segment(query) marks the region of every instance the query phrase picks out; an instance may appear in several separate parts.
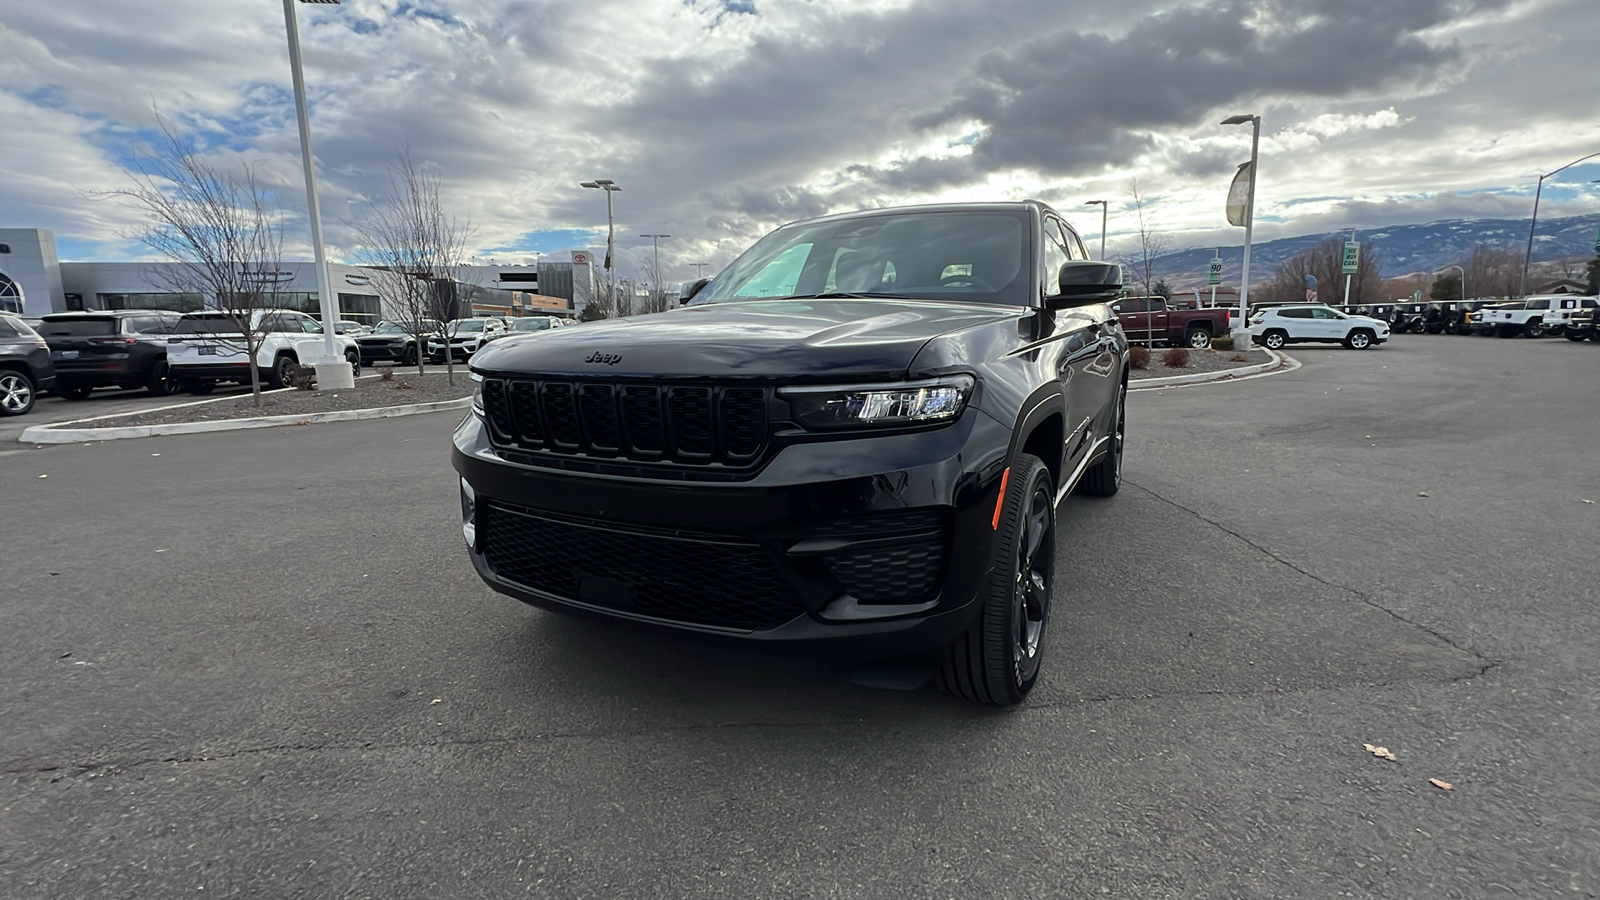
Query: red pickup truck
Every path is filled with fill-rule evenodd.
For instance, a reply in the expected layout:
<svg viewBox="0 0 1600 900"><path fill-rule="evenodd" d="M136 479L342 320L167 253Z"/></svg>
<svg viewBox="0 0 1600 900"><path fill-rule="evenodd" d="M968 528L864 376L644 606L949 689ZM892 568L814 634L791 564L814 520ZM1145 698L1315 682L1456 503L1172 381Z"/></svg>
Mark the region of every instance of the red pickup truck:
<svg viewBox="0 0 1600 900"><path fill-rule="evenodd" d="M1222 307L1183 309L1170 308L1164 298L1157 296L1145 297L1125 297L1110 303L1118 315L1120 325L1130 342L1151 345L1163 344L1200 349L1209 348L1213 335L1228 334L1231 309Z"/></svg>

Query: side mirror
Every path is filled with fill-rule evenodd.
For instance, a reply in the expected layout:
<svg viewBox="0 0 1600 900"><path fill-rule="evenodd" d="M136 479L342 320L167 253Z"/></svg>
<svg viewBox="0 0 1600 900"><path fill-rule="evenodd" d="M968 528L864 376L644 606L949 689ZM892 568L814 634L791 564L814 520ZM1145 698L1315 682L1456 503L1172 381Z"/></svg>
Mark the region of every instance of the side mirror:
<svg viewBox="0 0 1600 900"><path fill-rule="evenodd" d="M687 284L680 293L679 302L680 306L686 304L701 290L709 283L710 279L705 278L701 278Z"/></svg>
<svg viewBox="0 0 1600 900"><path fill-rule="evenodd" d="M1068 308L1105 302L1116 298L1123 288L1123 268L1120 264L1088 260L1071 260L1061 266L1057 277L1058 294L1046 298L1046 307L1052 309Z"/></svg>

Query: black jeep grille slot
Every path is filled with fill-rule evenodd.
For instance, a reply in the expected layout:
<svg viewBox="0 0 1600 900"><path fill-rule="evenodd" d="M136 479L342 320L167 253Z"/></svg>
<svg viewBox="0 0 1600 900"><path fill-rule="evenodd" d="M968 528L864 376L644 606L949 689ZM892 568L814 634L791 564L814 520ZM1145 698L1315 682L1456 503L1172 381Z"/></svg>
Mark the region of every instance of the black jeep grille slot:
<svg viewBox="0 0 1600 900"><path fill-rule="evenodd" d="M766 397L763 390L743 388L732 388L724 391L721 400L720 418L722 445L726 454L731 458L740 459L748 458L759 452L767 433Z"/></svg>
<svg viewBox="0 0 1600 900"><path fill-rule="evenodd" d="M766 449L770 431L767 389L756 387L722 387L493 377L484 381L484 406L492 442L498 447L563 456L585 455L601 459L746 468L754 464Z"/></svg>
<svg viewBox="0 0 1600 900"><path fill-rule="evenodd" d="M621 448L621 437L614 394L610 384L582 384L580 391L581 413L589 445L597 451L615 451Z"/></svg>
<svg viewBox="0 0 1600 900"><path fill-rule="evenodd" d="M479 525L486 561L498 577L558 597L668 620L745 630L772 628L805 614L804 607L765 549L752 540L730 535L675 533L578 518L491 503L484 507Z"/></svg>
<svg viewBox="0 0 1600 900"><path fill-rule="evenodd" d="M661 406L660 390L655 386L629 385L622 389L623 420L631 449L639 454L658 455L665 451L665 432Z"/></svg>
<svg viewBox="0 0 1600 900"><path fill-rule="evenodd" d="M543 415L552 440L558 445L576 449L582 446L582 437L578 421L578 411L574 396L574 388L571 383L557 382L542 382Z"/></svg>
<svg viewBox="0 0 1600 900"><path fill-rule="evenodd" d="M688 387L674 387L668 390L668 404L673 444L680 455L694 457L709 457L713 451L711 392L710 388Z"/></svg>

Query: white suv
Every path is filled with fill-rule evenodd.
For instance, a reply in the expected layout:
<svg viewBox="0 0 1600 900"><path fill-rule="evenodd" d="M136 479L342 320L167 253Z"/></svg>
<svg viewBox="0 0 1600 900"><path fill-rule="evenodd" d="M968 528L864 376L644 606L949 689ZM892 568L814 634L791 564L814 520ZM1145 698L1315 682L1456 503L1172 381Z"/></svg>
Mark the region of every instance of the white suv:
<svg viewBox="0 0 1600 900"><path fill-rule="evenodd" d="M1386 322L1374 318L1343 313L1321 304L1295 304L1256 310L1249 319L1249 331L1254 342L1275 350L1288 343L1307 342L1341 343L1350 349L1364 349L1389 340L1390 328Z"/></svg>
<svg viewBox="0 0 1600 900"><path fill-rule="evenodd" d="M452 356L461 361L469 359L490 336L505 331L506 327L502 319L490 317L477 317L452 320L444 328ZM429 338L427 345L429 357L436 362L444 362L444 345L438 336Z"/></svg>
<svg viewBox="0 0 1600 900"><path fill-rule="evenodd" d="M197 394L209 394L220 380L250 385L250 362L245 341L235 318L223 312L199 311L183 314L173 325L173 332L167 339L168 377L177 381L181 389ZM268 309L251 312L251 329L261 336L255 363L264 382L274 388L286 386L293 365L310 364L323 355L322 325L308 314L286 309ZM356 341L348 335L335 335L336 347L349 362L359 375L360 357Z"/></svg>

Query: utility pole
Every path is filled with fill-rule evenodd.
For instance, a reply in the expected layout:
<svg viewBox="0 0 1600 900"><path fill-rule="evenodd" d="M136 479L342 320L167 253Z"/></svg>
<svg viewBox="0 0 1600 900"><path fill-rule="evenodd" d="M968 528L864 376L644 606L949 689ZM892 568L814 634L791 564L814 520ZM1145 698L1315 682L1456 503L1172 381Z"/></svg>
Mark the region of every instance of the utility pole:
<svg viewBox="0 0 1600 900"><path fill-rule="evenodd" d="M695 268L696 268L696 279L698 280L703 274L703 269L712 265L706 262L698 262L689 264Z"/></svg>
<svg viewBox="0 0 1600 900"><path fill-rule="evenodd" d="M662 278L659 260L659 240L671 238L671 234L643 234L639 237L652 239L654 259L653 285L652 289L653 293L651 304L652 310L657 305L662 294L661 284Z"/></svg>

